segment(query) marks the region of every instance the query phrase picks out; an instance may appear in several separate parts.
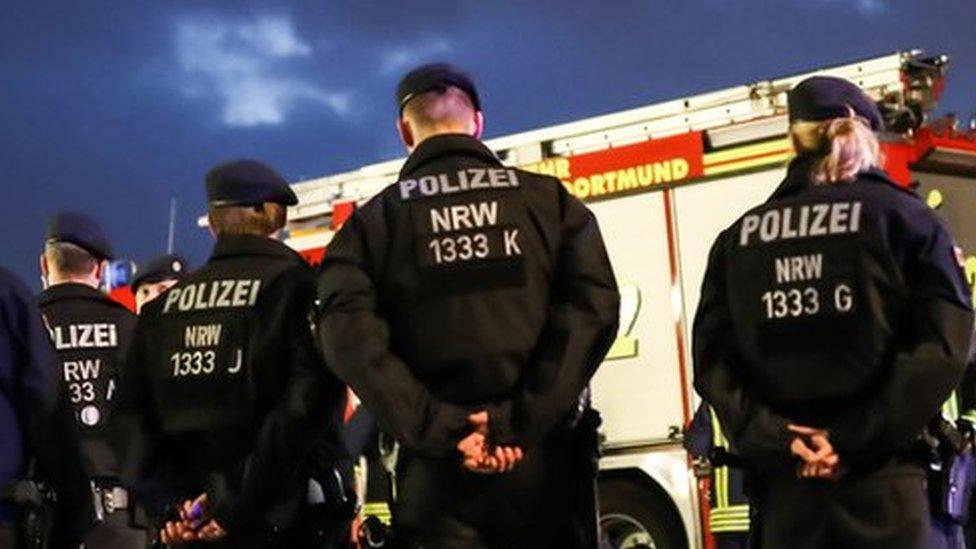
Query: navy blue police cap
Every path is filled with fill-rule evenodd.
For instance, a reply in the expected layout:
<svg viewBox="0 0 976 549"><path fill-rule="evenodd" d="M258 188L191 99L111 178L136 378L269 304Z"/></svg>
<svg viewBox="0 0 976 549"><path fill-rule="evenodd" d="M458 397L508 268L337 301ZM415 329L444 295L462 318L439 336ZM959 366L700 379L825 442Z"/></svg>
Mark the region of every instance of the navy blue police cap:
<svg viewBox="0 0 976 549"><path fill-rule="evenodd" d="M168 254L155 258L140 266L137 270L131 285L134 290L137 290L140 285L148 283L154 283L174 279L178 280L184 277L188 272L188 265L185 259L181 256L177 254Z"/></svg>
<svg viewBox="0 0 976 549"><path fill-rule="evenodd" d="M481 111L481 104L473 81L468 74L447 63L440 62L427 64L413 69L402 78L397 87L396 97L401 114L408 102L419 95L431 91L445 91L452 86L459 88L469 96L476 110Z"/></svg>
<svg viewBox="0 0 976 549"><path fill-rule="evenodd" d="M45 243L65 242L73 244L83 249L99 260L111 260L114 256L113 250L99 223L88 215L78 212L66 211L57 214L49 220L46 228L45 237Z"/></svg>
<svg viewBox="0 0 976 549"><path fill-rule="evenodd" d="M205 176L208 202L212 206L234 206L259 205L265 202L277 203L286 206L295 206L298 202L298 198L285 179L271 167L259 161L247 159L240 159L221 164L211 169Z"/></svg>
<svg viewBox="0 0 976 549"><path fill-rule="evenodd" d="M788 94L789 119L791 123L800 120L817 121L850 116L850 110L868 121L872 130L879 131L884 128L884 120L875 102L855 84L842 78L826 76L814 76L804 80L794 87Z"/></svg>

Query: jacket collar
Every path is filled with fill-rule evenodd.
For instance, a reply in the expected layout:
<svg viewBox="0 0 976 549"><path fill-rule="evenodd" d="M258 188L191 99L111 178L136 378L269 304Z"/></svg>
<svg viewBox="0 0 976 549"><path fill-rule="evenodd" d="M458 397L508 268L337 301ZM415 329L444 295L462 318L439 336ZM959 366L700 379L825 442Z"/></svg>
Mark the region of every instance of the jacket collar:
<svg viewBox="0 0 976 549"><path fill-rule="evenodd" d="M769 198L768 201L786 198L793 196L814 184L810 176L815 163L819 159L812 155L802 155L794 158L789 165L786 177ZM858 180L868 180L889 185L903 192L914 193L910 190L892 180L884 170L873 168L858 174Z"/></svg>
<svg viewBox="0 0 976 549"><path fill-rule="evenodd" d="M774 191L768 200L774 200L788 197L796 194L814 184L810 177L813 166L816 161L815 157L811 155L801 155L794 158L790 163L787 169L786 177Z"/></svg>
<svg viewBox="0 0 976 549"><path fill-rule="evenodd" d="M296 261L301 261L301 257L292 249L278 240L266 237L254 235L226 235L218 238L211 255L211 260L240 256L265 256Z"/></svg>
<svg viewBox="0 0 976 549"><path fill-rule="evenodd" d="M113 300L104 293L88 285L79 283L70 282L53 285L42 291L39 297L39 302L43 307L59 301L76 300L99 301L122 307L122 305Z"/></svg>
<svg viewBox="0 0 976 549"><path fill-rule="evenodd" d="M447 156L470 156L495 165L502 166L501 162L495 154L480 141L466 134L455 134L451 133L433 136L421 142L406 161L399 174L400 180L405 179L425 165L439 158Z"/></svg>

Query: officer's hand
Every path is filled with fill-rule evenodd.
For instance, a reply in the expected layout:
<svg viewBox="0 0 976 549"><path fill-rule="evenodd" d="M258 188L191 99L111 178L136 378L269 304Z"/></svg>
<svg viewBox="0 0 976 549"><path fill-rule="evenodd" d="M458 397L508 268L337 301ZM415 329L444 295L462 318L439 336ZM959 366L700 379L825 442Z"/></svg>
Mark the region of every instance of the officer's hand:
<svg viewBox="0 0 976 549"><path fill-rule="evenodd" d="M463 466L472 472L484 474L502 473L511 471L524 456L521 448L504 446L489 448L484 434L475 431L460 441L457 446L463 457Z"/></svg>
<svg viewBox="0 0 976 549"><path fill-rule="evenodd" d="M471 472L482 474L494 474L511 472L524 455L523 451L517 447L495 447L482 455L471 459L464 459L464 465Z"/></svg>
<svg viewBox="0 0 976 549"><path fill-rule="evenodd" d="M208 500L207 493L199 495L194 501L186 500L179 509L180 518L184 525L191 529L196 530L207 521L205 517L205 510Z"/></svg>
<svg viewBox="0 0 976 549"><path fill-rule="evenodd" d="M488 433L489 416L487 411L479 411L481 412L474 413L468 416L468 420L476 432L478 432L487 437Z"/></svg>
<svg viewBox="0 0 976 549"><path fill-rule="evenodd" d="M227 535L227 533L215 520L211 520L200 528L198 532L199 539L205 541L218 541Z"/></svg>
<svg viewBox="0 0 976 549"><path fill-rule="evenodd" d="M819 462L809 463L805 462L801 464L798 470L798 475L802 478L816 478L830 480L836 480L839 476L839 470L841 463L840 457L836 453L832 453Z"/></svg>
<svg viewBox="0 0 976 549"><path fill-rule="evenodd" d="M811 448L806 440L800 437L796 437L791 444L791 452L802 460L797 469L797 476L801 478L811 478L834 479L837 477L837 471L840 461L839 456L835 453L831 453L820 458L820 454L817 448Z"/></svg>
<svg viewBox="0 0 976 549"><path fill-rule="evenodd" d="M484 434L475 431L466 436L458 443L456 447L465 457L472 456L480 456L484 453L487 442Z"/></svg>
<svg viewBox="0 0 976 549"><path fill-rule="evenodd" d="M791 443L791 452L804 461L798 468L798 475L802 478L820 478L831 479L836 478L840 459L830 441L828 432L824 430L806 426L790 425L789 430L793 433L799 435Z"/></svg>
<svg viewBox="0 0 976 549"><path fill-rule="evenodd" d="M520 447L495 447L488 450L481 456L473 460L466 460L465 467L472 472L483 474L489 474L506 473L512 471L515 467L523 458L524 454Z"/></svg>
<svg viewBox="0 0 976 549"><path fill-rule="evenodd" d="M170 521L165 523L164 527L160 531L159 535L160 539L164 544L171 545L178 545L197 540L197 533L185 523L181 521Z"/></svg>
<svg viewBox="0 0 976 549"><path fill-rule="evenodd" d="M207 494L202 494L193 501L187 500L180 506L179 511L180 520L167 522L160 534L161 542L168 544L179 544L197 540L204 541L218 541L228 534L215 520L206 518L205 508L208 500Z"/></svg>
<svg viewBox="0 0 976 549"><path fill-rule="evenodd" d="M798 476L802 478L815 478L829 480L836 480L839 476L839 459L833 465L827 464L811 464L805 463L801 465L798 471Z"/></svg>
<svg viewBox="0 0 976 549"><path fill-rule="evenodd" d="M489 463L493 460L498 472L511 472L515 467L523 458L524 454L520 447L499 446L494 448L494 451L489 459Z"/></svg>
<svg viewBox="0 0 976 549"><path fill-rule="evenodd" d="M486 443L486 438L484 434L475 431L470 434L459 442L457 446L458 451L462 453L463 466L473 471L484 467L487 456Z"/></svg>
<svg viewBox="0 0 976 549"><path fill-rule="evenodd" d="M828 440L829 435L826 430L804 426L791 424L787 427L792 433L799 435L791 446L795 453L805 461L810 462L820 462L830 455L835 453L832 445ZM803 443L801 448L795 444L798 439Z"/></svg>

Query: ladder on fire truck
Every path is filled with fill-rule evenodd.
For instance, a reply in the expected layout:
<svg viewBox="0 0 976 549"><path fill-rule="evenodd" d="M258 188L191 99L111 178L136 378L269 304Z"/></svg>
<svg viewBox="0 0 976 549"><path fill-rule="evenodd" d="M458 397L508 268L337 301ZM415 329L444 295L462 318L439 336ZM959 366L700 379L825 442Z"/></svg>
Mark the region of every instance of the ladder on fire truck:
<svg viewBox="0 0 976 549"><path fill-rule="evenodd" d="M486 144L509 165L522 166L554 157L571 156L696 131L704 132L709 153L728 147L785 135L787 130L787 91L804 78L819 74L846 78L858 84L880 104L889 127L897 133L905 133L918 126L937 97L948 60L945 56L925 58L920 50L910 50L778 79L757 82L708 93L488 140ZM289 212L290 228L294 240L314 239L317 247L325 245L322 233L302 236L309 228L327 226L334 203L366 201L395 180L405 158L399 158L343 173L295 183L293 187L300 203ZM311 247L309 243L293 242L301 247Z"/></svg>

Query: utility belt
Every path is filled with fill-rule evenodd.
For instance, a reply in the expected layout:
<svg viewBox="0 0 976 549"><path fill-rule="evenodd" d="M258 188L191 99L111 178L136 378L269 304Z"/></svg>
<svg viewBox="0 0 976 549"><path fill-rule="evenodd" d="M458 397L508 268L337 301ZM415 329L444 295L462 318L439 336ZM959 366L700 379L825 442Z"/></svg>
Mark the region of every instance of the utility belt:
<svg viewBox="0 0 976 549"><path fill-rule="evenodd" d="M976 482L976 456L974 456L974 433L972 424L960 419L957 425L939 416L932 421L923 437L929 451L928 472L928 483L930 499L933 510L941 516L958 524L967 524L970 512L970 506Z"/></svg>
<svg viewBox="0 0 976 549"><path fill-rule="evenodd" d="M134 507L134 503L128 490L112 482L103 482L97 481L92 483L92 494L96 518L99 522L103 521L109 516L117 512L128 511L132 511Z"/></svg>
<svg viewBox="0 0 976 549"><path fill-rule="evenodd" d="M341 474L336 467L328 467L310 477L308 481L304 514L314 522L322 535L341 529L348 532L348 526L359 513L360 505L354 491L347 488Z"/></svg>
<svg viewBox="0 0 976 549"><path fill-rule="evenodd" d="M588 402L580 407L576 420L571 424L570 439L570 451L574 457L571 469L572 482L579 488L569 496L576 501L571 502L572 515L568 526L572 531L572 537L577 547L595 548L599 546L600 532L598 521L597 482L599 471L599 461L601 454L601 436L598 430L602 423L602 418L599 412L589 406Z"/></svg>

